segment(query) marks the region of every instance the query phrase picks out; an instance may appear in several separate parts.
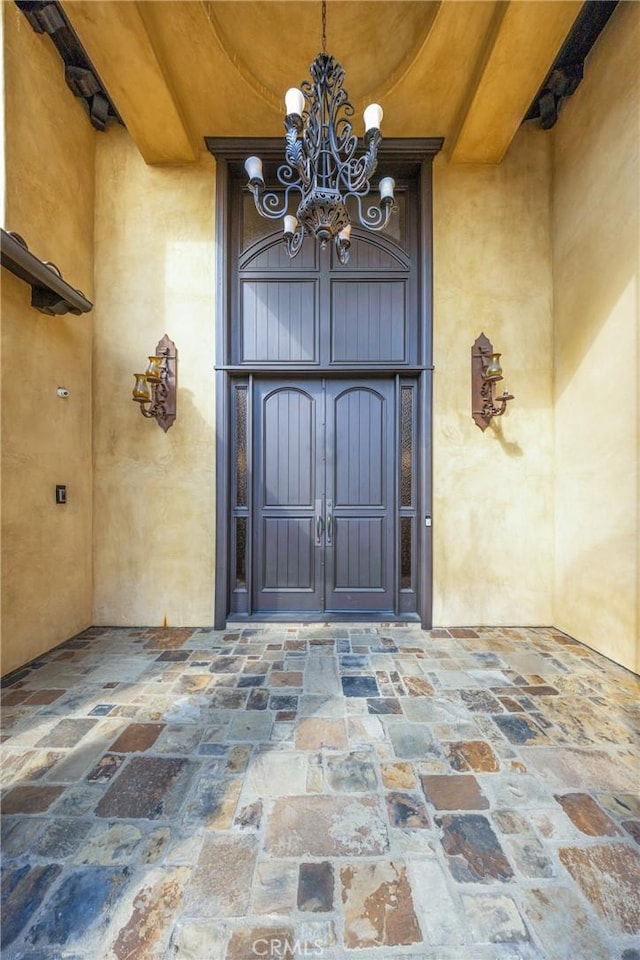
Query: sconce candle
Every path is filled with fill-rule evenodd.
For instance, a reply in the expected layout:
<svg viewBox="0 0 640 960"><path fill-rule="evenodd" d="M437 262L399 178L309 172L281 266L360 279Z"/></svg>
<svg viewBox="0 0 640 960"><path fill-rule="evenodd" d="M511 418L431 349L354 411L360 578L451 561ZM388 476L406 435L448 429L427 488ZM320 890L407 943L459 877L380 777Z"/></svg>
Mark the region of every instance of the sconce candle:
<svg viewBox="0 0 640 960"><path fill-rule="evenodd" d="M149 364L146 373L146 378L149 383L159 383L162 381L165 358L156 356L148 356Z"/></svg>
<svg viewBox="0 0 640 960"><path fill-rule="evenodd" d="M133 399L138 402L142 403L147 402L151 402L151 389L145 373L137 373L133 375L135 379L135 384L133 390Z"/></svg>
<svg viewBox="0 0 640 960"><path fill-rule="evenodd" d="M166 432L176 419L177 365L177 351L174 343L166 334L157 345L155 354L148 357L149 363L146 373L134 373L135 382L132 398L138 405L143 417L155 419L159 426Z"/></svg>
<svg viewBox="0 0 640 960"><path fill-rule="evenodd" d="M484 370L484 374L483 375L485 380L498 380L503 378L502 368L499 361L500 361L501 353L491 353L488 357L487 364Z"/></svg>

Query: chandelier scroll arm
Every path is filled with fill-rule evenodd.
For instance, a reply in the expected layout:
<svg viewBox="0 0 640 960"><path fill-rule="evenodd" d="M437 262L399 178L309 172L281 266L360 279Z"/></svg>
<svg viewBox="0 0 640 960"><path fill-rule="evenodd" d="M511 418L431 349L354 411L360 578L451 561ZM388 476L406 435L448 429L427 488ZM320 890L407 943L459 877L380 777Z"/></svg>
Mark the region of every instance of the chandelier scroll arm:
<svg viewBox="0 0 640 960"><path fill-rule="evenodd" d="M302 224L297 224L295 231L293 233L285 232L284 239L288 255L292 259L296 257L302 247L305 234Z"/></svg>
<svg viewBox="0 0 640 960"><path fill-rule="evenodd" d="M253 195L256 210L262 218L275 220L282 219L287 212L289 204L289 196L292 190L296 190L301 193L301 188L299 182L286 182L280 175L285 165L278 170L278 178L285 188L283 195L274 191L264 192L260 185L252 184L248 185ZM290 167L285 168L293 175Z"/></svg>
<svg viewBox="0 0 640 960"><path fill-rule="evenodd" d="M344 184L347 193L364 195L370 191L370 180L377 168L378 162L378 147L382 140L380 131L376 129L367 130L365 137L366 151L361 157L348 159L344 164L340 172L340 178Z"/></svg>
<svg viewBox="0 0 640 960"><path fill-rule="evenodd" d="M368 191L361 193L351 191L344 196L355 196L358 207L358 216L361 223L366 229L377 232L383 230L388 224L392 213L395 208L392 197L383 199L379 205L373 203L364 211L362 202L363 197L367 195Z"/></svg>

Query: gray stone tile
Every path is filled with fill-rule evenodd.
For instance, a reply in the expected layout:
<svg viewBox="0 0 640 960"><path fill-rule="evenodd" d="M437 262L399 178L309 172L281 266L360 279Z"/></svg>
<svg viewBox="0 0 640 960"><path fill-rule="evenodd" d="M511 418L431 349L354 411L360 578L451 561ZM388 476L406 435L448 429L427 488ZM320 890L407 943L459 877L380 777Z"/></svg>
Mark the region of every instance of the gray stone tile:
<svg viewBox="0 0 640 960"><path fill-rule="evenodd" d="M399 722L389 723L388 729L389 735L396 756L400 759L421 759L427 756L440 756L441 752L431 733L429 728L426 724Z"/></svg>
<svg viewBox="0 0 640 960"><path fill-rule="evenodd" d="M326 765L326 779L330 789L338 793L363 792L376 791L377 779L375 768L368 753L360 750L353 753L332 755L327 758Z"/></svg>
<svg viewBox="0 0 640 960"><path fill-rule="evenodd" d="M254 877L252 911L259 915L267 914L273 916L289 917L296 906L297 876L298 872L296 863L284 860L258 862Z"/></svg>
<svg viewBox="0 0 640 960"><path fill-rule="evenodd" d="M205 835L204 843L186 894L187 916L221 918L246 916L250 902L253 876L256 862L258 841L251 833L235 836L224 834Z"/></svg>
<svg viewBox="0 0 640 960"><path fill-rule="evenodd" d="M452 958L461 956L461 945L466 942L466 923L462 910L461 903L453 890L442 866L434 857L411 855L407 857L408 870L416 911L425 940L434 947L452 946Z"/></svg>
<svg viewBox="0 0 640 960"><path fill-rule="evenodd" d="M510 838L506 840L504 846L516 867L523 876L534 878L552 878L556 873L552 860L542 844L534 837L526 838Z"/></svg>
<svg viewBox="0 0 640 960"><path fill-rule="evenodd" d="M477 894L473 896L464 895L463 900L465 911L472 930L473 939L475 943L516 943L529 940L526 926L513 899L505 895Z"/></svg>
<svg viewBox="0 0 640 960"><path fill-rule="evenodd" d="M273 720L271 712L244 712L240 711L235 714L231 722L227 735L229 741L247 741L253 743L267 742L271 732Z"/></svg>
<svg viewBox="0 0 640 960"><path fill-rule="evenodd" d="M253 754L248 764L244 781L244 792L247 797L271 797L305 794L309 759L307 753L272 749L265 749Z"/></svg>
<svg viewBox="0 0 640 960"><path fill-rule="evenodd" d="M65 860L77 851L92 827L92 822L88 820L79 820L75 818L67 818L63 819L53 818L45 822L45 827L37 839L31 844L31 851L38 856L53 860Z"/></svg>
<svg viewBox="0 0 640 960"><path fill-rule="evenodd" d="M587 957L591 960L611 960L611 952L604 936L597 923L589 914L582 903L573 891L559 885L552 885L523 891L523 912L550 960L575 960L579 957Z"/></svg>
<svg viewBox="0 0 640 960"><path fill-rule="evenodd" d="M4 858L18 857L28 850L31 844L49 822L44 818L14 816L16 817L3 816L1 822L1 847Z"/></svg>
<svg viewBox="0 0 640 960"><path fill-rule="evenodd" d="M265 850L271 855L283 857L310 857L361 856L384 854L388 849L388 835L381 803L377 798L350 796L333 797L312 795L314 796L281 798L275 800L267 826Z"/></svg>

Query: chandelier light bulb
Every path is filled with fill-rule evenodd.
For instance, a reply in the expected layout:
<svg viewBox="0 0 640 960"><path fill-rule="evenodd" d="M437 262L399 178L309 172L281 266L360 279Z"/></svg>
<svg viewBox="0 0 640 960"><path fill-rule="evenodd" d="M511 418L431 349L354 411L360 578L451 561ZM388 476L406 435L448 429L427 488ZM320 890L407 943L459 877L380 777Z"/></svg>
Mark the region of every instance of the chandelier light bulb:
<svg viewBox="0 0 640 960"><path fill-rule="evenodd" d="M369 105L364 111L363 116L365 128L365 132L371 129L380 129L383 116L383 111L380 105L374 103Z"/></svg>
<svg viewBox="0 0 640 960"><path fill-rule="evenodd" d="M394 197L395 181L392 177L385 177L380 180L379 184L379 188L381 201L390 200L388 201L393 201Z"/></svg>
<svg viewBox="0 0 640 960"><path fill-rule="evenodd" d="M284 218L284 225L283 232L285 235L290 234L294 234L298 226L298 221L296 217L292 215L286 215Z"/></svg>
<svg viewBox="0 0 640 960"><path fill-rule="evenodd" d="M285 95L285 110L287 116L292 115L301 116L304 110L305 98L301 90L297 88L290 88Z"/></svg>
<svg viewBox="0 0 640 960"><path fill-rule="evenodd" d="M264 184L262 161L259 157L251 156L245 160L245 170L249 178L249 183L258 184Z"/></svg>
<svg viewBox="0 0 640 960"><path fill-rule="evenodd" d="M350 241L351 232L352 228L351 224L349 224L340 231L338 235L341 240L346 241Z"/></svg>

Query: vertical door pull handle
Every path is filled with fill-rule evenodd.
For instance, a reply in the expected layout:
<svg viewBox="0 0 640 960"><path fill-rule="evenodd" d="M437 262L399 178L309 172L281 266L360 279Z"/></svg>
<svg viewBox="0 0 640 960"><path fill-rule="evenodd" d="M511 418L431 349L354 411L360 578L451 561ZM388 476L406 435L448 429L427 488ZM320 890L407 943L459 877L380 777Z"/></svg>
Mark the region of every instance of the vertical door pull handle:
<svg viewBox="0 0 640 960"><path fill-rule="evenodd" d="M326 541L328 545L332 543L333 523L333 518L332 511L333 509L332 500L327 500L326 505Z"/></svg>
<svg viewBox="0 0 640 960"><path fill-rule="evenodd" d="M321 546L322 542L323 527L322 506L322 499L317 499L315 503L316 520L315 539L315 546Z"/></svg>

